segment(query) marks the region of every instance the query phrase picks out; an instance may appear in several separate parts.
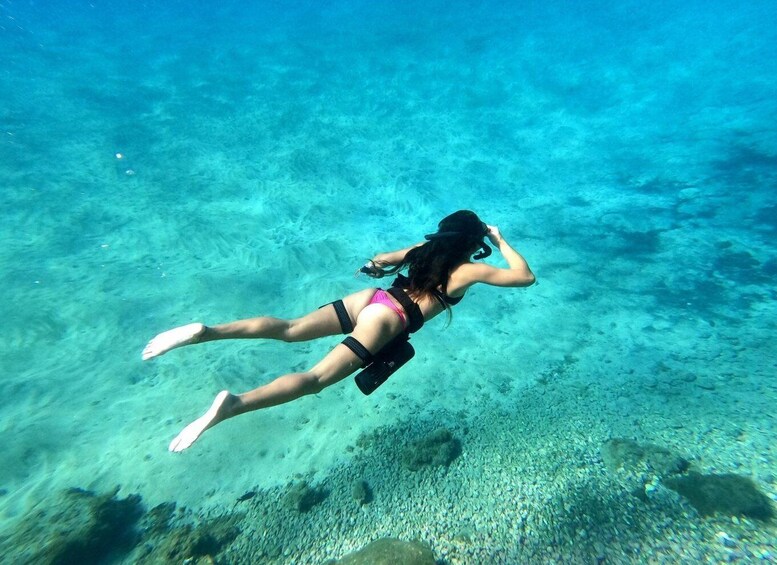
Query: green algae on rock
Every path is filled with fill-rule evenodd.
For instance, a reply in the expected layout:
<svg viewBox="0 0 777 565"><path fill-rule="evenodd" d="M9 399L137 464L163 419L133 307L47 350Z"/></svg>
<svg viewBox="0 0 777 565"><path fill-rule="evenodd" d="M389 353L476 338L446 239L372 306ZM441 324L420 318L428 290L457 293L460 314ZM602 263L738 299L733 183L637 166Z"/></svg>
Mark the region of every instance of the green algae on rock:
<svg viewBox="0 0 777 565"><path fill-rule="evenodd" d="M163 503L146 512L140 496L135 494L122 499L116 497L119 487L112 491L101 495L78 488L68 489L50 501L49 505L36 507L25 515L14 530L1 544L0 555L9 562L48 565L62 565L74 563L100 563L125 558L132 562L153 563L161 565L186 562L199 563L214 562L214 558L241 533L237 525L242 516L231 514L194 524L179 524L174 515L176 507L174 502Z"/></svg>
<svg viewBox="0 0 777 565"><path fill-rule="evenodd" d="M428 435L410 444L400 454L400 461L407 468L416 472L425 466L449 466L461 453L461 444L459 440L453 437L452 433L444 428L439 428Z"/></svg>
<svg viewBox="0 0 777 565"><path fill-rule="evenodd" d="M18 563L58 564L69 563L90 563L103 561L113 553L128 549L135 545L139 537L136 526L144 511L139 495L131 495L123 499L116 498L119 486L111 492L100 495L76 487L66 490L48 504L39 506L26 514L15 530L3 544L2 553L4 557Z"/></svg>
<svg viewBox="0 0 777 565"><path fill-rule="evenodd" d="M632 440L619 438L614 438L605 442L601 449L601 454L606 467L612 472L623 470L629 472L647 472L663 477L684 472L688 469L689 464L687 460L665 448L650 444L640 444Z"/></svg>
<svg viewBox="0 0 777 565"><path fill-rule="evenodd" d="M352 553L335 562L330 562L330 565L434 565L436 561L430 547L426 544L419 541L404 541L393 538L383 538L372 542L358 551Z"/></svg>
<svg viewBox="0 0 777 565"><path fill-rule="evenodd" d="M239 535L240 531L236 524L238 516L223 516L196 525L188 524L172 528L154 540L144 540L149 551L142 556L144 561L163 564L183 563L193 560L207 559L211 560Z"/></svg>
<svg viewBox="0 0 777 565"><path fill-rule="evenodd" d="M316 488L309 485L306 480L290 484L283 498L284 502L288 507L301 513L308 512L316 505L324 501L328 495L327 491L321 488Z"/></svg>
<svg viewBox="0 0 777 565"><path fill-rule="evenodd" d="M372 501L372 490L368 483L364 480L357 480L352 483L351 494L354 500L360 505L365 505Z"/></svg>
<svg viewBox="0 0 777 565"><path fill-rule="evenodd" d="M601 448L601 456L608 471L614 475L627 491L637 498L645 502L655 495L661 480L666 477L683 473L691 466L687 460L665 448L651 444L640 444L633 440L620 438L614 438L605 442Z"/></svg>

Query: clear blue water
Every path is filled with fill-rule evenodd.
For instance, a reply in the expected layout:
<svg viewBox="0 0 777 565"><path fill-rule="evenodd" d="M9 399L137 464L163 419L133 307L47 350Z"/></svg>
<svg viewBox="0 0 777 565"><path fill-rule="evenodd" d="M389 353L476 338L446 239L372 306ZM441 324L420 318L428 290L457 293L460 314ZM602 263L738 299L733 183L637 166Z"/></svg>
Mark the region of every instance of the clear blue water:
<svg viewBox="0 0 777 565"><path fill-rule="evenodd" d="M0 266L2 337L0 341L0 418L4 459L0 466L0 518L4 532L13 532L27 512L46 505L68 487L141 495L148 506L172 500L197 512L228 512L240 494L283 486L300 474L335 483L371 456L351 449L364 434L419 422L447 426L462 437L464 456L448 469L445 481L460 485L479 468L486 486L507 474L527 516L538 516L545 496L575 496L526 462L549 459L565 482L580 473L618 499L617 485L607 485L598 450L609 437L629 437L679 450L702 472L737 473L753 479L766 497L777 497L777 454L774 450L777 186L777 2L644 3L382 2L279 3L53 3L0 0ZM473 208L526 255L540 283L524 291L473 289L447 329L435 322L414 338L420 355L372 397L363 399L352 384L224 425L179 457L165 452L169 439L222 389L245 390L314 362L334 344L221 343L178 351L151 363L140 362L140 349L158 331L194 320L211 323L261 314L295 316L369 283L351 276L366 257L419 241L446 213ZM396 510L407 485L376 480L376 503L354 518L361 525L320 540L281 536L280 563L335 558L380 536L418 537L449 563L589 558L619 537L604 529L565 541L558 528L524 530L524 541L498 526L500 491L489 490L450 511L448 523L427 506ZM735 551L714 539L687 540L688 527L722 529L719 519L646 508L642 526L613 510L612 527L639 537L641 554L620 553L621 560L723 558L733 551L753 560L774 548L751 540L774 535L773 525L754 523ZM351 511L330 496L326 513L305 517L325 524ZM259 551L246 536L225 550L234 562ZM650 537L638 533L654 516Z"/></svg>

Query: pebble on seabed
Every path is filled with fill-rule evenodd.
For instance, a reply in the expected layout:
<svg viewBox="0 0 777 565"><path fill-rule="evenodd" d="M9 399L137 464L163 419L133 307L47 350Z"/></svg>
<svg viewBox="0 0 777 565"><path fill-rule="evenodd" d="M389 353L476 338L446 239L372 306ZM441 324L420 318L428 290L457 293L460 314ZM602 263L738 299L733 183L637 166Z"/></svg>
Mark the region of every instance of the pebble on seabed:
<svg viewBox="0 0 777 565"><path fill-rule="evenodd" d="M729 536L724 531L719 531L716 535L719 542L726 547L731 548L736 547L737 544L736 541Z"/></svg>

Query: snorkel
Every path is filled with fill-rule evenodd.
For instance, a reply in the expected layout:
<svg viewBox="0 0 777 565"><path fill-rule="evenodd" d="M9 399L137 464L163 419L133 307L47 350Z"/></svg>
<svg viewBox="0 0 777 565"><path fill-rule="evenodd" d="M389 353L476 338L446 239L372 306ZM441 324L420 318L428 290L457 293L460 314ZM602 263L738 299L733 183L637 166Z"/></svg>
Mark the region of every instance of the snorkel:
<svg viewBox="0 0 777 565"><path fill-rule="evenodd" d="M439 239L454 238L465 238L474 244L477 243L479 250L473 257L474 261L484 259L491 255L492 249L485 241L488 231L487 225L479 219L475 213L468 210L460 210L444 218L438 225L438 231L433 234L429 234L425 235L425 239L431 241Z"/></svg>
<svg viewBox="0 0 777 565"><path fill-rule="evenodd" d="M492 254L492 248L483 241L480 244L480 251L474 255L473 254L473 259L478 260L484 259L488 257Z"/></svg>

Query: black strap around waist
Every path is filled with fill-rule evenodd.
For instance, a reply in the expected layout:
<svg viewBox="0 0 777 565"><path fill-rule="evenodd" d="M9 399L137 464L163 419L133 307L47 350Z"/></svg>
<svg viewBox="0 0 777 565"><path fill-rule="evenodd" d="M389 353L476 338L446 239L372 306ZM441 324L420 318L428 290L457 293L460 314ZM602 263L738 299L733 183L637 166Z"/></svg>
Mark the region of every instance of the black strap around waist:
<svg viewBox="0 0 777 565"><path fill-rule="evenodd" d="M463 296L459 297L452 297L438 290L431 291L442 306L453 306L458 304L463 298ZM408 277L400 273L399 273L392 283L391 287L396 287L404 289L409 288L410 281Z"/></svg>
<svg viewBox="0 0 777 565"><path fill-rule="evenodd" d="M407 315L409 320L408 332L413 333L421 329L424 323L424 317L417 303L414 302L401 288L391 286L386 292L396 299L403 308Z"/></svg>

